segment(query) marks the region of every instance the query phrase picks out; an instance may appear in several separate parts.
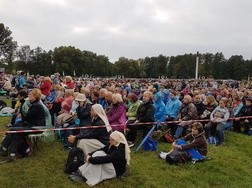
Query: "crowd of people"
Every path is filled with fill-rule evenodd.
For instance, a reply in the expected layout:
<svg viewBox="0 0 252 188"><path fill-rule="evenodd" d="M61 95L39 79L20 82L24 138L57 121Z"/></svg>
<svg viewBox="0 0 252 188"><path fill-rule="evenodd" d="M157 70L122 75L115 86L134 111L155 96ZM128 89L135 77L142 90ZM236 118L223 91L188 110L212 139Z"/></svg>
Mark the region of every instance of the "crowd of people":
<svg viewBox="0 0 252 188"><path fill-rule="evenodd" d="M122 176L126 171L126 167L130 160L130 148L136 144L137 133L141 131L144 139L155 123L161 123L170 133L173 139L172 150L183 150L194 149L204 156L207 154L207 139L212 136L216 138L216 146L223 146L225 142L225 131L233 131L250 135L252 126L252 93L249 83L229 82L210 80L177 80L155 79L79 78L73 78L69 76L61 77L59 73L50 76L26 76L25 72L21 71L15 76L9 76L4 79L7 84L3 83L2 90L6 90L12 101L14 112L9 126L11 130L32 130L38 127L46 127L46 110L50 112L51 122L54 127L67 127L76 128L58 132L58 137L63 140L63 148L69 150L76 146L83 150L86 163L80 167L77 176L81 176L90 186L95 185L103 180ZM25 143L28 133L19 133L15 134L7 133L0 147L0 156L8 156L1 163L11 162L15 161L20 143ZM28 144L23 146L25 155L30 155L32 149ZM179 144L178 139L190 142ZM162 153L162 157L167 156L169 153ZM103 174L98 177L93 174ZM79 129L78 128L88 126L87 128ZM6 89L6 85L11 86Z"/></svg>

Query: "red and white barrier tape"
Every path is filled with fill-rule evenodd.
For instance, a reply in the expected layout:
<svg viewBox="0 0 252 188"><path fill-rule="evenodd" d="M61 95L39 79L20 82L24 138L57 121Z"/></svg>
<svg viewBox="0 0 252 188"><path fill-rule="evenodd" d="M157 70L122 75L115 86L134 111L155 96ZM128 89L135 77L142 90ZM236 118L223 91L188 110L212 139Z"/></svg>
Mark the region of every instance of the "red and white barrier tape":
<svg viewBox="0 0 252 188"><path fill-rule="evenodd" d="M50 131L54 131L69 130L86 129L102 128L107 127L104 125L100 125L102 126L89 126L77 127L59 128L55 128L37 129L28 130L6 131L0 131L0 136L1 134L12 133L28 133ZM182 121L169 121L165 122L153 122L137 123L133 123L125 125L126 124L111 125L111 127L124 127L130 125L136 125L134 126L142 125L149 125L147 124L151 125L159 123L162 124L180 123ZM229 118L229 120L233 120L238 118L241 119L251 119L252 117L252 116L246 116L242 117L239 117ZM194 120L184 121L185 122L189 122L191 123L195 122L199 122L210 121L210 119L206 119L202 120Z"/></svg>

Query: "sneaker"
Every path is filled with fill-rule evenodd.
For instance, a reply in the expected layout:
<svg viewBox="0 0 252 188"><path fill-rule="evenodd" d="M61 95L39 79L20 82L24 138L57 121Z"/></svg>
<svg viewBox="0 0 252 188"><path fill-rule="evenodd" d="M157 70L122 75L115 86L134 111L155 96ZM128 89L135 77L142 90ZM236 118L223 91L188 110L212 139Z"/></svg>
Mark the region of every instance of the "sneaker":
<svg viewBox="0 0 252 188"><path fill-rule="evenodd" d="M8 124L8 125L5 126L7 127L12 127L13 125L12 124Z"/></svg>
<svg viewBox="0 0 252 188"><path fill-rule="evenodd" d="M161 151L158 155L158 157L162 159L166 159L166 157L168 153L162 152Z"/></svg>
<svg viewBox="0 0 252 188"><path fill-rule="evenodd" d="M71 181L79 182L80 181L84 181L84 178L82 176L76 175L69 175L69 179L73 180Z"/></svg>
<svg viewBox="0 0 252 188"><path fill-rule="evenodd" d="M134 143L130 141L128 141L128 145L130 148L134 146Z"/></svg>

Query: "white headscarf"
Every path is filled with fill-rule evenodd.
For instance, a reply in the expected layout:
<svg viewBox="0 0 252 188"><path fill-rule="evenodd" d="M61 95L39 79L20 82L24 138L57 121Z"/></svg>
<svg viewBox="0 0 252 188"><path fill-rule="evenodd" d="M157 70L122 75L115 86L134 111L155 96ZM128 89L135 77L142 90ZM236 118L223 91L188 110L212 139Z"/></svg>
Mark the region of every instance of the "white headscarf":
<svg viewBox="0 0 252 188"><path fill-rule="evenodd" d="M130 159L130 152L131 152L129 147L128 144L128 143L123 133L122 133L118 131L115 131L111 133L110 136L112 139L119 143L121 143L125 145L125 158L127 162L128 166L129 165Z"/></svg>
<svg viewBox="0 0 252 188"><path fill-rule="evenodd" d="M107 117L105 112L103 108L100 104L94 104L92 107L92 108L97 115L102 119L105 124L107 131L108 132L110 132L112 129L110 125Z"/></svg>

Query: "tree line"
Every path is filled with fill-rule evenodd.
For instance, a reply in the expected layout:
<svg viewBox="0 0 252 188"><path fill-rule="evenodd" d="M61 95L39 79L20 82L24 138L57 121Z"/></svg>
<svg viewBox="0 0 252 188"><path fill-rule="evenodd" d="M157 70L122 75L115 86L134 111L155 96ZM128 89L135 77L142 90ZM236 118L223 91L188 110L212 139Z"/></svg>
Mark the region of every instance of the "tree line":
<svg viewBox="0 0 252 188"><path fill-rule="evenodd" d="M15 74L16 70L23 70L34 75L50 75L56 72L58 72L62 74L80 77L86 75L97 77L109 77L118 75L129 78L155 78L162 77L176 79L181 79L194 78L195 76L196 58L197 54L188 54L173 56L166 56L162 54L155 57L148 57L136 59L131 59L124 57L120 57L116 62L112 63L110 62L108 57L104 55L98 55L93 52L79 49L72 46L63 46L57 47L52 50L46 51L39 47L31 49L29 45L18 47L17 42L11 37L12 31L2 23L0 23L0 66L5 68L6 72ZM243 56L239 55L234 55L227 59L226 60L222 52L218 52L214 54L210 53L199 54L199 77L219 79L233 79L238 80L247 79L251 76L252 64L252 60L244 60Z"/></svg>

